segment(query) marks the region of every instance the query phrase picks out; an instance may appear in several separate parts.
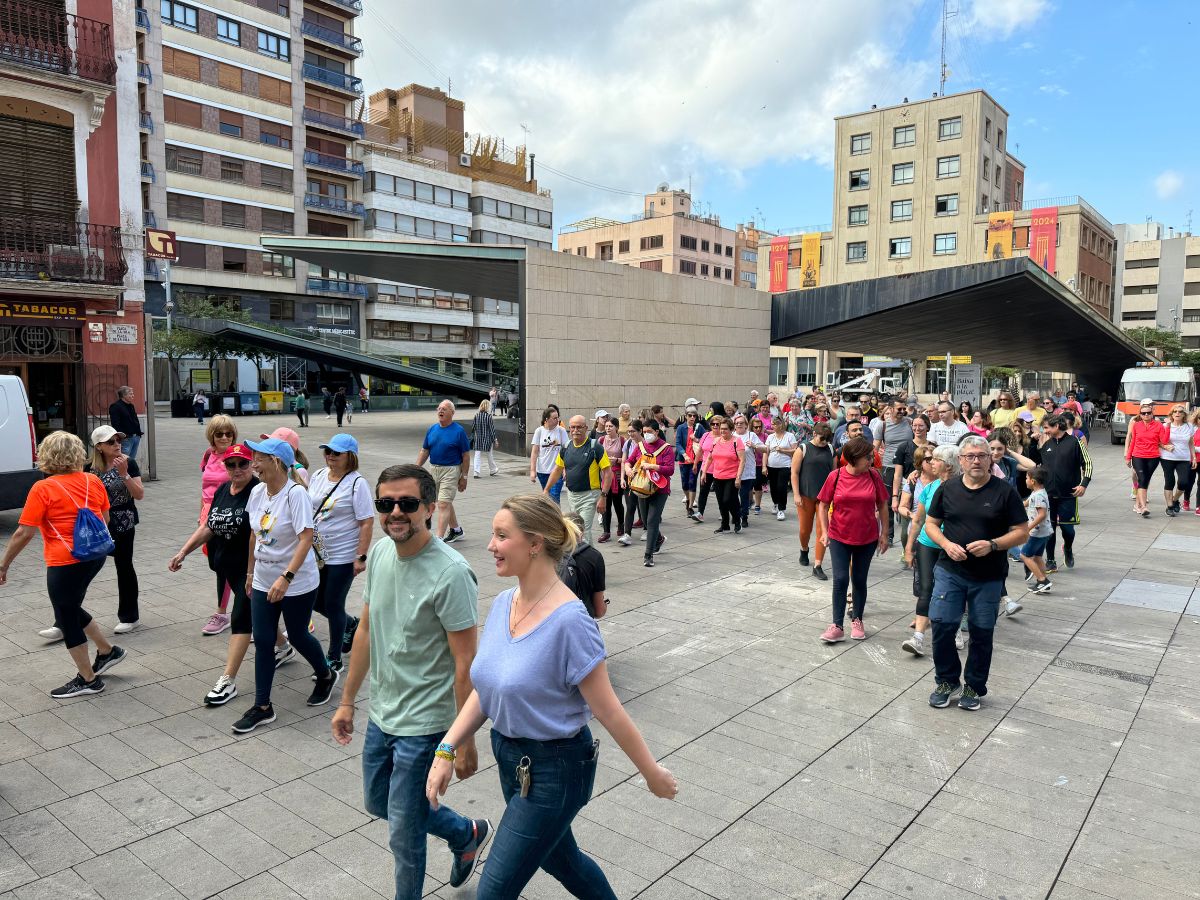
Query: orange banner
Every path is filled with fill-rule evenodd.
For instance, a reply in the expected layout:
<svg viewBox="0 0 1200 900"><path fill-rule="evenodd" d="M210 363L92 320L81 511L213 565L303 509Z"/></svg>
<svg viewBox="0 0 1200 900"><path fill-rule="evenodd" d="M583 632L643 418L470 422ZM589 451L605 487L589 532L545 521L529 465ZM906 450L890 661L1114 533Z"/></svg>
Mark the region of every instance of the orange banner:
<svg viewBox="0 0 1200 900"><path fill-rule="evenodd" d="M774 292L782 292L787 290L788 257L789 241L787 236L771 238L769 257L770 275L770 284L769 291Z"/></svg>
<svg viewBox="0 0 1200 900"><path fill-rule="evenodd" d="M1011 257L1014 213L1010 212L991 212L988 217L986 258L990 260L1007 259Z"/></svg>
<svg viewBox="0 0 1200 900"><path fill-rule="evenodd" d="M820 283L820 256L821 232L805 233L802 238L802 265L801 288L806 289L818 287Z"/></svg>
<svg viewBox="0 0 1200 900"><path fill-rule="evenodd" d="M1029 247L1029 258L1052 275L1056 273L1057 217L1057 207L1032 209L1031 216Z"/></svg>

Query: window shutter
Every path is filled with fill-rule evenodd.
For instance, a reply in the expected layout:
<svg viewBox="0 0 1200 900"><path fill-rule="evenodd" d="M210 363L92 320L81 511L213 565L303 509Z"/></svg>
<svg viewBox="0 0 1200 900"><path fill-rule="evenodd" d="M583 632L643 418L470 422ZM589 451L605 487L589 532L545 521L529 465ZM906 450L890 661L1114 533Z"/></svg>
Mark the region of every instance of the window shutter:
<svg viewBox="0 0 1200 900"><path fill-rule="evenodd" d="M78 208L76 189L73 128L0 115L0 159L4 160L5 177L0 178L0 212L23 217L34 215L74 222Z"/></svg>

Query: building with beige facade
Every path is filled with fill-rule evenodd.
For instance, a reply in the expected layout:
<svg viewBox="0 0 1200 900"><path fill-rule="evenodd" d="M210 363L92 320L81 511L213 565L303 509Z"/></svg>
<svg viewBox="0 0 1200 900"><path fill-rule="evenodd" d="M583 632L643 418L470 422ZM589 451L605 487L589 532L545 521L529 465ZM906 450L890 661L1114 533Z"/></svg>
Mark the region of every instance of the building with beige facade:
<svg viewBox="0 0 1200 900"><path fill-rule="evenodd" d="M1119 281L1117 319L1122 328L1153 327L1179 332L1184 349L1200 349L1200 237L1166 228L1159 222L1117 225L1116 267Z"/></svg>

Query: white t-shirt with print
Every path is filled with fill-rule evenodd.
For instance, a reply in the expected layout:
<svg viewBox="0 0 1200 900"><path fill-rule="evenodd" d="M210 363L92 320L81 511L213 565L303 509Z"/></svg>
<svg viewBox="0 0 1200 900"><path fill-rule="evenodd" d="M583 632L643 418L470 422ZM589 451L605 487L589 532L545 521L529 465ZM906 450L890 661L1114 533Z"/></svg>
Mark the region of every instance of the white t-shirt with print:
<svg viewBox="0 0 1200 900"><path fill-rule="evenodd" d="M266 483L261 483L253 488L247 504L247 515L255 540L253 570L253 587L257 590L268 591L275 581L284 574L299 541L298 533L313 526L312 502L303 486L290 481L273 497L268 496ZM296 596L315 590L319 584L319 572L311 548L285 595Z"/></svg>
<svg viewBox="0 0 1200 900"><path fill-rule="evenodd" d="M357 471L347 473L334 487L326 467L312 474L308 487L308 495L313 507L313 520L320 544L325 564L332 565L351 563L357 556L360 522L374 518L374 507L372 493L366 479Z"/></svg>
<svg viewBox="0 0 1200 900"><path fill-rule="evenodd" d="M560 425L554 429L550 429L544 426L539 426L532 435L531 446L538 446L538 457L536 465L536 473L549 475L553 472L559 452L566 444L569 439L566 429Z"/></svg>
<svg viewBox="0 0 1200 900"><path fill-rule="evenodd" d="M765 444L769 451L767 461L768 468L789 468L791 463L791 455L779 452L777 448L794 448L798 446L796 438L792 433L786 432L781 436L773 433L766 438Z"/></svg>

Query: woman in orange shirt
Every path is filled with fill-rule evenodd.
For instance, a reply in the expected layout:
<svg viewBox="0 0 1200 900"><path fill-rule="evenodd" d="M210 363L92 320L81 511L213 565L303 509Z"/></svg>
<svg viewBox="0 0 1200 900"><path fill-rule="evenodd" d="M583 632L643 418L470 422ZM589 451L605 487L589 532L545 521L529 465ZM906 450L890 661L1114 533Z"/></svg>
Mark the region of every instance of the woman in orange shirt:
<svg viewBox="0 0 1200 900"><path fill-rule="evenodd" d="M0 562L0 585L6 584L10 565L40 529L43 538L47 588L55 616L55 625L62 630L66 646L79 673L64 685L51 691L51 696L60 699L102 692L105 686L99 675L124 659L127 652L106 640L97 624L83 608L87 588L103 566L105 557L78 562L72 554L75 521L80 508L88 508L108 522L109 500L105 487L97 476L83 471L87 458L83 442L74 434L58 431L46 436L37 449L38 467L48 477L32 486L19 520L19 525ZM97 654L93 662L89 657L88 638L97 645Z"/></svg>

